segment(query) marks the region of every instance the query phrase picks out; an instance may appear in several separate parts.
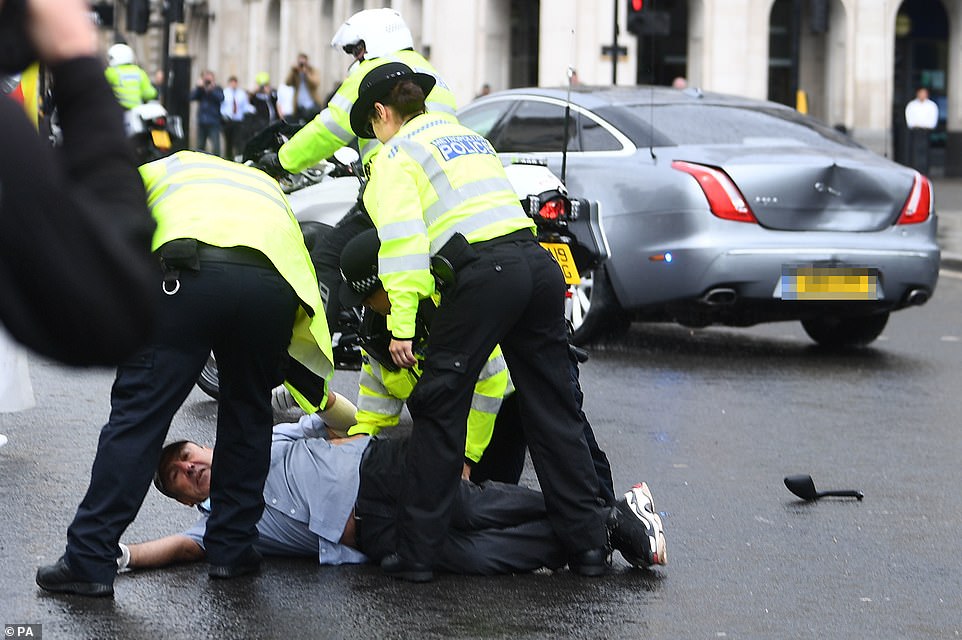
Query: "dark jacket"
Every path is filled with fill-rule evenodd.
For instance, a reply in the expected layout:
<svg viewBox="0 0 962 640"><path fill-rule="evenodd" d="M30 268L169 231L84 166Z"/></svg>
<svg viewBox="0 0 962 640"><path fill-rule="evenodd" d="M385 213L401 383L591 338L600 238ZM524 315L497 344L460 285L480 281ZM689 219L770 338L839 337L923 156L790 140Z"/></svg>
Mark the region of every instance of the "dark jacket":
<svg viewBox="0 0 962 640"><path fill-rule="evenodd" d="M14 337L33 350L66 363L80 365L113 365L125 359L147 337L153 314L153 298L160 283L159 268L149 249L155 224L148 211L144 187L123 129L123 112L106 81L102 64L94 58L77 58L51 68L56 104L63 133L63 147L51 148L28 121L20 105L7 97L0 98L0 247L0 320Z"/></svg>
<svg viewBox="0 0 962 640"><path fill-rule="evenodd" d="M221 105L224 100L224 93L222 88L217 85L213 85L209 90L202 87L195 87L190 94L190 101L198 101L197 118L198 124L205 126L218 126L222 123L221 110Z"/></svg>

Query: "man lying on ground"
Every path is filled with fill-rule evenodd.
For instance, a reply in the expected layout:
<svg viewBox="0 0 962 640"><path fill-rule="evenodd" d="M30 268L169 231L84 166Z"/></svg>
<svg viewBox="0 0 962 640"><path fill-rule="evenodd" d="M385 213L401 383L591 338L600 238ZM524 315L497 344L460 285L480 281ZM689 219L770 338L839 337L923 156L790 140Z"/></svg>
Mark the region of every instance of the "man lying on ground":
<svg viewBox="0 0 962 640"><path fill-rule="evenodd" d="M319 416L308 414L296 422L274 426L270 469L264 492L266 508L258 525L260 554L317 557L321 565L377 562L394 551L396 504L404 471L407 441L401 438L377 439L365 435L332 440ZM518 486L488 481L479 486L462 480L457 495L450 532L438 552L437 568L453 573L486 575L530 571L545 567L555 570L567 564L565 549L553 532L541 492ZM197 506L202 516L188 531L148 542L121 547L120 568L139 569L204 559L203 539L208 511L212 449L187 440L165 446L154 482L160 491L186 505ZM654 509L650 492L643 482L629 490L605 516L610 550L618 550L633 567L666 564L666 543L661 519Z"/></svg>

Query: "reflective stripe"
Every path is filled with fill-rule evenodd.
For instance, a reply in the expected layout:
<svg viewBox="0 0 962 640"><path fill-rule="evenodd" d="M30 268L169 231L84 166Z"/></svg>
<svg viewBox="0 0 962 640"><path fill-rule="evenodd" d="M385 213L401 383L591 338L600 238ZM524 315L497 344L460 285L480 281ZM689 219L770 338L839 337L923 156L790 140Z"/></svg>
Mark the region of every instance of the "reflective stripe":
<svg viewBox="0 0 962 640"><path fill-rule="evenodd" d="M403 401L399 399L388 397L384 397L359 394L357 403L359 411L365 411L382 415L394 416L400 414L403 406Z"/></svg>
<svg viewBox="0 0 962 640"><path fill-rule="evenodd" d="M319 116L322 124L329 130L331 134L338 138L342 143L347 144L355 135L351 132L343 127L334 120L329 110L325 109Z"/></svg>
<svg viewBox="0 0 962 640"><path fill-rule="evenodd" d="M329 102L329 106L336 106L349 114L354 104L354 101L336 92Z"/></svg>
<svg viewBox="0 0 962 640"><path fill-rule="evenodd" d="M208 179L191 179L189 183L180 184L176 183L166 183L166 191L153 202L153 206L157 206L161 202L175 193L179 189L190 186L212 185L241 190L246 191L267 199L273 204L285 210L288 209L286 201L267 193L262 190L250 185L240 182L228 179L219 178L212 178ZM158 185L150 190L153 192L162 185Z"/></svg>
<svg viewBox="0 0 962 640"><path fill-rule="evenodd" d="M457 189L444 194L438 193L439 200L427 208L424 212L424 218L430 225L442 216L446 211L452 208L452 204L459 204L469 199L483 197L512 188L510 182L500 177L493 177L468 183ZM445 187L451 189L449 182Z"/></svg>
<svg viewBox="0 0 962 640"><path fill-rule="evenodd" d="M358 139L360 155L362 159L362 164L368 164L370 157L376 150L380 148L381 144L377 139L368 139L359 137Z"/></svg>
<svg viewBox="0 0 962 640"><path fill-rule="evenodd" d="M424 254L402 256L383 258L379 256L378 263L378 271L381 275L386 274L410 271L427 270L430 268L430 260L428 255Z"/></svg>
<svg viewBox="0 0 962 640"><path fill-rule="evenodd" d="M362 367L361 375L359 379L359 385L367 387L371 389L382 391L386 390L384 386L383 381L380 376L380 366L376 363L369 368L367 367Z"/></svg>
<svg viewBox="0 0 962 640"><path fill-rule="evenodd" d="M481 394L475 393L472 399L471 408L472 410L490 414L496 414L499 410L502 403L502 397L494 397L486 396Z"/></svg>
<svg viewBox="0 0 962 640"><path fill-rule="evenodd" d="M449 228L443 232L430 243L430 254L434 256L455 233L460 233L465 236L496 222L512 220L518 218L518 207L514 205L504 205L479 212L457 223L456 228Z"/></svg>
<svg viewBox="0 0 962 640"><path fill-rule="evenodd" d="M381 244L393 240L400 239L422 234L427 235L427 229L423 219L415 219L390 223L377 229Z"/></svg>
<svg viewBox="0 0 962 640"><path fill-rule="evenodd" d="M486 380L506 370L506 362L502 356L498 356L488 360L482 369L479 375L479 380Z"/></svg>
<svg viewBox="0 0 962 640"><path fill-rule="evenodd" d="M428 112L435 113L445 113L456 117L456 110L449 105L436 101L426 101L425 105Z"/></svg>

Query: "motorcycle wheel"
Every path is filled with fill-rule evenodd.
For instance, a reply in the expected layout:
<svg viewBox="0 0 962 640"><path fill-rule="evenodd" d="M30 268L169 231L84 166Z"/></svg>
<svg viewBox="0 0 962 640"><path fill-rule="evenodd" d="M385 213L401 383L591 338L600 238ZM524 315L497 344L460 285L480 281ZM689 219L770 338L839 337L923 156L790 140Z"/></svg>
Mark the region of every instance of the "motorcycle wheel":
<svg viewBox="0 0 962 640"><path fill-rule="evenodd" d="M596 339L621 335L626 331L630 323L630 318L621 308L612 290L605 266L601 265L597 269L585 271L581 275L581 283L569 287L565 307L566 318L572 331L572 342L577 345L585 345Z"/></svg>
<svg viewBox="0 0 962 640"><path fill-rule="evenodd" d="M214 399L219 399L219 384L217 364L214 355L210 354L197 382L197 386L209 396Z"/></svg>

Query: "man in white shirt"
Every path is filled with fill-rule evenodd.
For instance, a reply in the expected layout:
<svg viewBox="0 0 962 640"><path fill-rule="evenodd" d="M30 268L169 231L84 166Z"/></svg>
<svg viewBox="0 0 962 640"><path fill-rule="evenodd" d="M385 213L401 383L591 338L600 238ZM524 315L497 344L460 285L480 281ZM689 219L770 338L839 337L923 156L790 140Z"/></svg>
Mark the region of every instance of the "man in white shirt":
<svg viewBox="0 0 962 640"><path fill-rule="evenodd" d="M910 165L923 174L927 174L929 170L929 155L930 133L938 126L939 112L937 104L929 98L928 90L924 87L919 87L916 92L916 97L906 105L905 112L906 124L909 130L910 142Z"/></svg>
<svg viewBox="0 0 962 640"><path fill-rule="evenodd" d="M221 105L221 114L224 122L223 129L225 140L225 159L234 160L236 155L240 153L243 140L240 139L241 126L246 114L254 112L247 91L239 87L237 77L232 75L228 80L228 86L223 89L224 99Z"/></svg>

